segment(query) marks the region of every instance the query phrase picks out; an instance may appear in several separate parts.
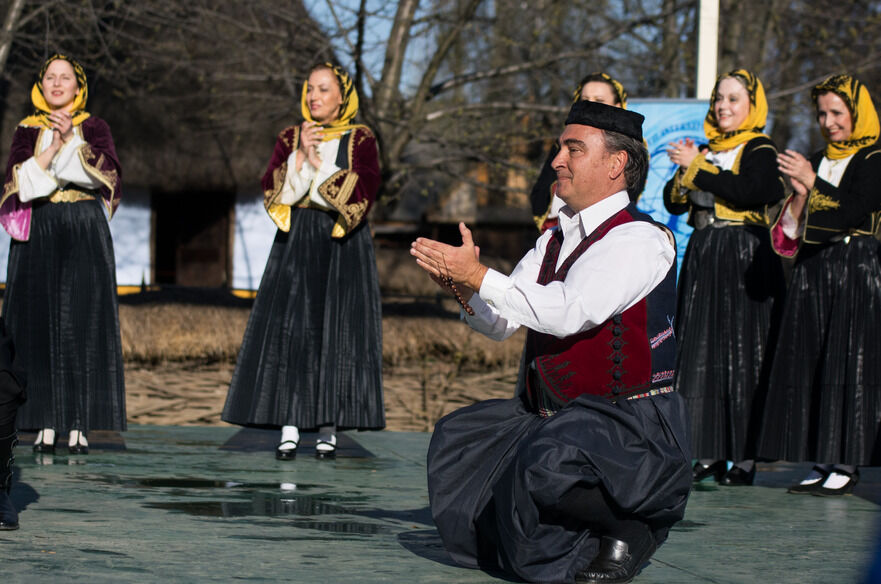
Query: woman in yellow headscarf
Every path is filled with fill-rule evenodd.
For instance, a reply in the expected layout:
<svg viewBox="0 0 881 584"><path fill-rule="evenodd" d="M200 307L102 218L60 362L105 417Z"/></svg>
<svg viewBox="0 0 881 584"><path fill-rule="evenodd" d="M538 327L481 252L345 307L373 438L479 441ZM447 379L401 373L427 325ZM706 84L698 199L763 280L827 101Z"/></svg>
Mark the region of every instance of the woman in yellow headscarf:
<svg viewBox="0 0 881 584"><path fill-rule="evenodd" d="M0 207L0 222L13 239L10 248L3 316L26 374L28 399L18 413L18 427L39 430L34 451L54 453L56 431L69 431L68 445L70 454L84 454L89 450L85 432L95 429L126 430L126 423L122 356L118 318L114 254L106 213L112 215L119 203L121 170L108 124L85 111L89 88L84 70L75 60L63 55L53 55L43 66L30 93L35 112L21 121L14 134Z"/></svg>
<svg viewBox="0 0 881 584"><path fill-rule="evenodd" d="M773 344L774 324L784 288L781 263L770 248L768 208L784 197L784 185L776 166L777 147L763 132L769 110L761 82L753 73L740 69L724 74L716 81L704 127L709 146L700 148L690 140L669 144L668 156L680 168L664 188L665 207L673 214L689 213L689 224L695 228L688 242L679 281L679 295L675 327L679 351L674 385L686 400L691 421L692 448L698 461L693 468L696 481L712 476L723 485L752 485L755 472L754 458L759 406L767 387L767 368Z"/></svg>
<svg viewBox="0 0 881 584"><path fill-rule="evenodd" d="M376 139L368 127L351 123L358 110L358 95L347 72L329 62L313 66L301 95L302 124L282 130L262 182L265 209L278 228L246 330L223 413L224 421L247 426L281 428L281 434L275 457L282 461L296 458L302 429L319 431L314 453L320 458L335 457L338 429L381 429L385 425L381 375L381 306L373 245L366 219L381 183Z"/></svg>
<svg viewBox="0 0 881 584"><path fill-rule="evenodd" d="M808 159L791 149L778 155L780 171L788 178L794 190L772 230L773 248L783 256L796 258L783 316L779 343L774 357L760 455L794 461L820 461L807 478L790 488L791 493L842 495L851 492L859 477L857 465L881 465L881 271L881 244L873 235L877 234L881 217L881 150L878 144L879 120L867 88L850 75L836 75L813 87L812 98L826 147Z"/></svg>
<svg viewBox="0 0 881 584"><path fill-rule="evenodd" d="M534 220L539 230L543 232L557 224L559 210L564 204L555 195L557 177L551 163L559 151L559 147L555 144L551 149L538 178L530 193L530 201ZM627 109L627 95L621 83L605 73L597 72L585 76L576 87L572 95L572 103L584 100L603 103Z"/></svg>

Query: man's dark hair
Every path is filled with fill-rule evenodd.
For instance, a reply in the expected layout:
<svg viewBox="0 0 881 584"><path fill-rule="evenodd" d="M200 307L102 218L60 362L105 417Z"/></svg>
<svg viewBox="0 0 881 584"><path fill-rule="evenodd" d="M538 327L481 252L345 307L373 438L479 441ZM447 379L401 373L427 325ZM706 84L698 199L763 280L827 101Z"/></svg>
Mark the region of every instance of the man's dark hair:
<svg viewBox="0 0 881 584"><path fill-rule="evenodd" d="M648 171L648 154L644 142L617 132L603 130L605 150L610 154L621 151L626 151L628 159L624 171L628 194L631 201L635 202L644 189Z"/></svg>

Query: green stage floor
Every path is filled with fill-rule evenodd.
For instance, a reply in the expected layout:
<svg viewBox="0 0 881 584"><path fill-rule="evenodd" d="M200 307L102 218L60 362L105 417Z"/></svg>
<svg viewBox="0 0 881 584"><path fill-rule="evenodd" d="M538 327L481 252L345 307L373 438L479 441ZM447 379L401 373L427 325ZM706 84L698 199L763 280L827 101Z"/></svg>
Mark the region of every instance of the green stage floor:
<svg viewBox="0 0 881 584"><path fill-rule="evenodd" d="M126 450L119 443L94 441L92 454L70 458L62 447L56 455L38 459L27 444L18 446L13 500L20 510L21 530L0 533L0 582L238 582L369 583L376 582L475 583L504 581L483 572L456 567L447 559L428 512L424 461L429 434L396 432L348 433L347 457L321 462L304 453L295 462L277 462L268 450L275 438L239 434L234 427L168 427L140 426L123 434ZM856 495L834 499L786 494L783 487L803 475L810 465L760 465L757 486L720 488L711 483L698 485L689 502L686 516L635 582L642 583L749 583L860 582L873 550L881 498L881 469L865 469Z"/></svg>

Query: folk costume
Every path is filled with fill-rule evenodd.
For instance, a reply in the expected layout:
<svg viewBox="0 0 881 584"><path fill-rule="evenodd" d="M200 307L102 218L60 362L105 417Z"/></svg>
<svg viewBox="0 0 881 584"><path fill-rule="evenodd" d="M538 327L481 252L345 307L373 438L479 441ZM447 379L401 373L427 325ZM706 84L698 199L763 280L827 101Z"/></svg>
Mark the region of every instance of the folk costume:
<svg viewBox="0 0 881 584"><path fill-rule="evenodd" d="M18 413L18 427L27 429L90 430L126 430L124 375L119 327L114 253L107 219L119 205L121 193L121 170L108 124L85 111L88 89L83 67L65 55L55 55L46 62L31 93L35 113L21 121L14 134L0 207L0 222L13 239L10 247L3 317L28 380L28 400ZM43 95L42 79L49 64L60 58L73 65L80 91L69 108L73 123L73 135L44 171L34 159L52 143L53 133L48 116L51 111Z"/></svg>
<svg viewBox="0 0 881 584"><path fill-rule="evenodd" d="M279 135L263 181L264 205L278 230L250 316L222 416L224 421L245 426L276 428L287 426L309 429L335 425L337 429L382 429L385 425L381 375L381 305L373 245L366 217L376 198L380 179L376 138L367 126L350 124L358 109L358 96L347 74L339 68L332 68L342 88L343 102L338 120L324 127L324 140L318 148L322 163L319 169L304 161L298 173L294 161L299 143L300 126L287 127ZM312 122L304 87L301 104L304 118Z"/></svg>
<svg viewBox="0 0 881 584"><path fill-rule="evenodd" d="M559 209L563 206L563 202L555 196L557 176L551 165L559 150L559 146L555 143L551 148L540 172L539 176L530 193L530 200L534 222L541 233L557 224ZM627 95L622 85L606 73L598 72L586 76L573 92L572 99L573 104L581 100L581 94L585 84L592 81L603 81L609 84L618 100L621 108L627 109Z"/></svg>
<svg viewBox="0 0 881 584"><path fill-rule="evenodd" d="M763 85L755 75L741 68L721 76L716 83L704 127L710 145L685 168L681 167L663 189L666 209L673 214L689 213L688 223L694 227L685 254L679 282L676 331L679 350L675 386L685 400L689 413L692 444L696 458L712 461L742 461L753 458L772 347L776 316L785 288L781 263L770 248L768 208L783 198L785 187L777 168L777 148L763 131L768 111ZM714 109L719 82L731 76L745 84L750 101L750 113L738 129L727 133L720 131ZM730 481L751 483L755 465L747 464ZM716 479L723 479L724 467L716 470Z"/></svg>
<svg viewBox="0 0 881 584"><path fill-rule="evenodd" d="M783 315L780 339L771 371L770 384L760 454L790 461L810 461L856 466L881 464L881 311L881 243L874 237L881 221L881 147L877 143L880 122L868 91L857 79L841 74L830 78L815 87L812 94L815 105L820 94L831 92L842 98L850 112L854 128L848 141L832 142L824 131L828 146L809 159L817 175L801 217L792 217L789 198L772 230L773 249L785 257L795 257L795 265Z"/></svg>
<svg viewBox="0 0 881 584"><path fill-rule="evenodd" d="M672 322L675 299L675 245L668 231L637 210L623 190L577 213L563 206L558 227L546 231L508 277L489 269L478 292L470 301L475 316L462 315L471 327L495 340L505 339L522 325L529 329L515 399L483 401L447 415L436 424L428 454L428 481L431 511L444 545L454 560L467 567L503 570L527 581L570 582L590 566L605 538L584 515L601 514L615 508L615 521L640 523L653 547L663 541L670 526L682 518L691 483L690 462L683 401L671 388L675 350ZM571 114L568 123L584 123Z"/></svg>

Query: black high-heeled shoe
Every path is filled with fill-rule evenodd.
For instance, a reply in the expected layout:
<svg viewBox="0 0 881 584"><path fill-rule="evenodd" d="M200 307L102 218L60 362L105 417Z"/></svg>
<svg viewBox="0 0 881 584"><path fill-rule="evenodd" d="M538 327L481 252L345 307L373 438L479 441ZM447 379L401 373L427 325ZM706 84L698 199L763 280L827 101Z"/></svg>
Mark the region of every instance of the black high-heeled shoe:
<svg viewBox="0 0 881 584"><path fill-rule="evenodd" d="M704 465L698 460L693 467L693 482L699 482L708 477L712 476L717 482L720 481L725 474L727 469L727 464L725 460L718 460L709 465Z"/></svg>
<svg viewBox="0 0 881 584"><path fill-rule="evenodd" d="M89 453L89 446L84 432L79 430L71 430L71 438L75 440L74 444L68 444L68 451L70 455L85 455Z"/></svg>
<svg viewBox="0 0 881 584"><path fill-rule="evenodd" d="M275 456L277 460L292 460L296 458L298 443L292 440L287 440L280 443L277 447L276 451ZM287 444L293 444L293 448L289 448L283 449L281 447Z"/></svg>
<svg viewBox="0 0 881 584"><path fill-rule="evenodd" d="M335 459L336 455L336 446L335 441L333 442L319 438L316 443L316 448L315 455L317 459ZM319 446L324 446L324 448L319 448ZM327 448L329 445L331 448Z"/></svg>
<svg viewBox="0 0 881 584"><path fill-rule="evenodd" d="M859 472L857 469L852 473L848 473L838 470L834 470L829 474L835 473L848 475L848 480L845 484L838 488L828 488L822 485L810 493L816 496L841 496L849 494L852 492L855 486L859 481ZM825 484L825 480L821 482Z"/></svg>
<svg viewBox="0 0 881 584"><path fill-rule="evenodd" d="M33 452L41 454L55 454L55 444L41 443L43 442L33 445Z"/></svg>
<svg viewBox="0 0 881 584"><path fill-rule="evenodd" d="M754 464L749 472L738 466L734 466L724 474L722 478L719 482L720 485L731 486L749 486L753 484L756 472L756 468Z"/></svg>
<svg viewBox="0 0 881 584"><path fill-rule="evenodd" d="M809 483L798 483L788 488L787 492L791 494L810 494L822 487L823 484L830 474L830 470L819 465L815 465L812 470L821 475L816 481Z"/></svg>
<svg viewBox="0 0 881 584"><path fill-rule="evenodd" d="M55 454L55 442L47 442L43 441L43 437L41 433L41 441L34 444L33 449L33 453L44 454ZM57 433L56 436L57 439Z"/></svg>

